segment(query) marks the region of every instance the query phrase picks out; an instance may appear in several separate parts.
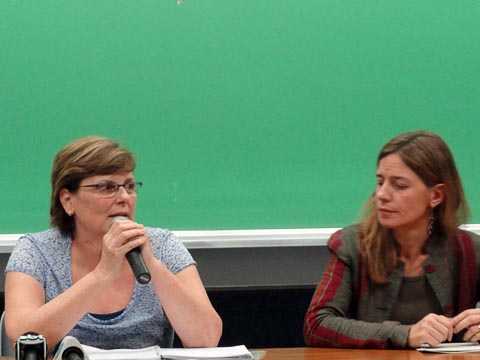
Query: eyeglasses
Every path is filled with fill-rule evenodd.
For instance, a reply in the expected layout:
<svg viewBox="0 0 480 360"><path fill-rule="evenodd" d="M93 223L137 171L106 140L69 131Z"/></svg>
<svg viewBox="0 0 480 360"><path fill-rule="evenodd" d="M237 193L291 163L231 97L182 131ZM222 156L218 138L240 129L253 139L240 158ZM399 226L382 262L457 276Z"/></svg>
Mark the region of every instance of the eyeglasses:
<svg viewBox="0 0 480 360"><path fill-rule="evenodd" d="M82 185L78 187L87 187L94 188L99 195L103 197L112 197L116 195L120 187L124 188L128 194L132 195L137 193L142 186L142 182L127 182L123 184L118 184L114 182L100 182L102 183Z"/></svg>

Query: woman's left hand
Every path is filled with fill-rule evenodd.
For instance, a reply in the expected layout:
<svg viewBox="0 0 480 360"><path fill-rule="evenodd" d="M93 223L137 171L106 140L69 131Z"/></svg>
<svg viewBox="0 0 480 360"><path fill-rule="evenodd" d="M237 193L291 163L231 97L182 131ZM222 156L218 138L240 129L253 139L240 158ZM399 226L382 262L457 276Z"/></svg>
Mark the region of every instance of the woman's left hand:
<svg viewBox="0 0 480 360"><path fill-rule="evenodd" d="M469 309L464 311L455 317L453 319L454 332L458 333L465 329L466 331L463 337L463 341L480 341L480 308L476 308L474 309Z"/></svg>

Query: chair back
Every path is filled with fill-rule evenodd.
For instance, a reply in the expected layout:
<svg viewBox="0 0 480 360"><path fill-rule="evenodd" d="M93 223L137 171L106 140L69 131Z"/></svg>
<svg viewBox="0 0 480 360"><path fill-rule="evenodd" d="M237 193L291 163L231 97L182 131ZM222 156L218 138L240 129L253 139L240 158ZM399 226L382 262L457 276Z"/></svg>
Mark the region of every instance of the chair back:
<svg viewBox="0 0 480 360"><path fill-rule="evenodd" d="M3 312L0 319L0 356L7 357L14 357L15 354L13 349L10 343L10 341L6 334L4 316L5 318L5 312Z"/></svg>

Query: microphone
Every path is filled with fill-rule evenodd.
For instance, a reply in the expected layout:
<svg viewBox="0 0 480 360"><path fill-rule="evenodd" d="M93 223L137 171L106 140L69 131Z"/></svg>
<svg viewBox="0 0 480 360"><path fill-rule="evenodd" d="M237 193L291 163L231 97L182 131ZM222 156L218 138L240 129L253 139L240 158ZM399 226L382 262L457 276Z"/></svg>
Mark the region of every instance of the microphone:
<svg viewBox="0 0 480 360"><path fill-rule="evenodd" d="M65 336L57 346L55 353L52 360L89 360L89 357L87 353L83 348L81 344L78 339L72 336Z"/></svg>
<svg viewBox="0 0 480 360"><path fill-rule="evenodd" d="M139 248L137 247L127 252L126 257L134 274L137 281L141 284L147 284L151 279L151 275L146 265L142 256ZM115 221L124 219L128 219L122 216L119 216L112 219L110 226L111 227Z"/></svg>
<svg viewBox="0 0 480 360"><path fill-rule="evenodd" d="M45 338L37 333L33 332L27 332L19 337L15 343L15 360L43 360L47 359L47 346Z"/></svg>

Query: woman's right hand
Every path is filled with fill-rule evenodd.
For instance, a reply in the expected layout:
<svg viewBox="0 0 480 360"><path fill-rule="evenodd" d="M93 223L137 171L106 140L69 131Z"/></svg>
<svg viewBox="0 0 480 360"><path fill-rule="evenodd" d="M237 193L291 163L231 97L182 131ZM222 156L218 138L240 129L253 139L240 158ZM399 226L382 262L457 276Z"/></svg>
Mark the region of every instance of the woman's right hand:
<svg viewBox="0 0 480 360"><path fill-rule="evenodd" d="M146 230L144 226L128 219L123 219L119 220L116 220L111 226L108 232L104 235L101 259L96 270L100 270L103 274L116 275L120 274L124 263L126 253L135 248L140 247L146 242Z"/></svg>
<svg viewBox="0 0 480 360"><path fill-rule="evenodd" d="M431 313L427 315L411 327L408 337L408 346L411 348L417 348L424 344L427 344L431 346L435 346L447 340L451 342L453 335L453 320L444 316Z"/></svg>

